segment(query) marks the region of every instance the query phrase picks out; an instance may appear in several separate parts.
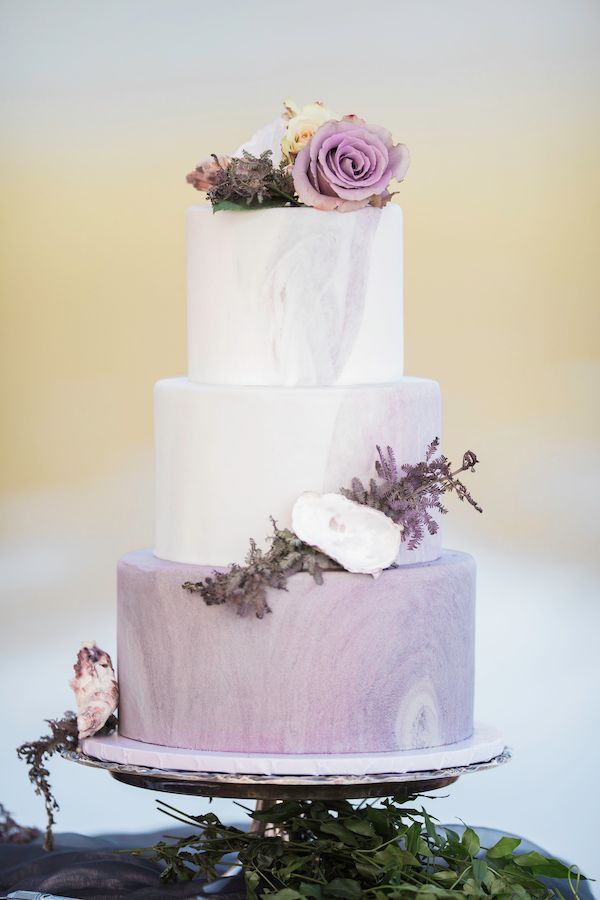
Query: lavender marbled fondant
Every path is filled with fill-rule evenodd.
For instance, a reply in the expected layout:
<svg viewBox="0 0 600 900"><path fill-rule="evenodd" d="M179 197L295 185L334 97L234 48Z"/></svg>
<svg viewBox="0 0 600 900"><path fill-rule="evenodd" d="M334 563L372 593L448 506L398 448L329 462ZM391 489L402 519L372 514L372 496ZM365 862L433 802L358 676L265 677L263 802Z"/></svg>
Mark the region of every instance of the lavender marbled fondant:
<svg viewBox="0 0 600 900"><path fill-rule="evenodd" d="M118 567L118 673L120 689L120 733L125 737L161 745L211 751L258 753L367 753L440 746L469 738L473 727L475 563L467 554L446 551L434 562L388 570L378 579L344 572L327 572L324 586L317 586L307 573L290 578L288 592L272 591L268 599L273 612L262 620L239 617L229 606L207 607L199 596L182 590L183 581L197 581L211 573L209 568L162 561L146 550L125 555Z"/></svg>

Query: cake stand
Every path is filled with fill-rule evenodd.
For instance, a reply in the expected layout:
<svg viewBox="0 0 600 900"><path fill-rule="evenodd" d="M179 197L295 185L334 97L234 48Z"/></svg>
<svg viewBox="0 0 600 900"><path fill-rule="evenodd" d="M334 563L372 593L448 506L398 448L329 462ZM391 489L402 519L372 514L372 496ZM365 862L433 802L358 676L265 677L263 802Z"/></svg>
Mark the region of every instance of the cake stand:
<svg viewBox="0 0 600 900"><path fill-rule="evenodd" d="M440 760L452 761L452 755L420 751L423 761L435 762L435 766L414 771L415 760L412 756L412 771L399 771L398 754L392 756L397 770L372 771L361 774L273 774L272 770L277 767L277 757L254 758L254 754L247 755L251 762L244 768L264 770L263 772L201 771L202 754L194 755L194 771L181 768L165 768L100 758L83 751L91 748L103 755L136 757L136 752L119 753L119 739L117 735L111 748L110 738L101 739L109 748L84 741L84 749L62 751L63 758L81 765L106 771L119 782L147 790L192 796L247 799L256 801L256 810L268 808L278 801L298 799L332 801L376 798L394 796L401 801L415 794L441 789L453 784L460 776L499 767L511 759L511 750L502 743L499 750L486 758L486 748L500 747L497 741L474 741L470 754L455 754L456 760L465 759L462 764L439 765ZM198 897L217 895L235 900L246 898L240 865L231 865L216 881L198 887ZM252 820L251 830L281 836L281 831L266 823ZM360 757L353 765L359 771L366 768L365 758ZM320 760L316 756L309 767L318 768ZM387 755L376 754L377 762ZM148 759L152 759L152 751L148 751ZM165 758L178 759L172 755Z"/></svg>

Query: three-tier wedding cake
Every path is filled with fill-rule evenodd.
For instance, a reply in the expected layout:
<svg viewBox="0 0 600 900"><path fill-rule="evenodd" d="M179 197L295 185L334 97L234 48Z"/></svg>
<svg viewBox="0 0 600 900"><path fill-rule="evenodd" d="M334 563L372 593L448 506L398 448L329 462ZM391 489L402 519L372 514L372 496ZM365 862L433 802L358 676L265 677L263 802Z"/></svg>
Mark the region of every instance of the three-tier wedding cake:
<svg viewBox="0 0 600 900"><path fill-rule="evenodd" d="M188 377L159 380L155 390L156 487L156 548L127 554L118 566L118 618L119 732L122 737L171 748L256 754L344 754L410 750L454 744L471 737L473 725L475 566L470 555L442 550L438 507L412 533L400 513L387 523L398 532L398 545L383 572L360 561L363 548L377 540L379 523L353 516L364 484L363 505L385 516L385 499L373 504L376 446L393 448L395 459L417 471L441 434L441 401L437 382L403 374L403 216L387 189L391 177L402 180L409 162L405 146L393 144L388 133L352 116L339 119L316 103L302 111L289 106L285 117L231 157L211 157L187 179L208 193L212 203L190 207L187 222L188 286ZM301 562L281 584L271 571L263 584L265 599L260 615L237 615L247 607L183 589L183 585L215 585L213 570L229 572L231 591L263 576L257 561L272 520L294 538L295 503L312 491L303 522L317 510L314 526L303 546L321 553L318 576ZM332 496L354 484L354 496L338 509ZM243 566L251 537L257 540L251 574ZM357 564L339 565L338 543ZM402 508L409 518L415 502L409 498Z"/></svg>

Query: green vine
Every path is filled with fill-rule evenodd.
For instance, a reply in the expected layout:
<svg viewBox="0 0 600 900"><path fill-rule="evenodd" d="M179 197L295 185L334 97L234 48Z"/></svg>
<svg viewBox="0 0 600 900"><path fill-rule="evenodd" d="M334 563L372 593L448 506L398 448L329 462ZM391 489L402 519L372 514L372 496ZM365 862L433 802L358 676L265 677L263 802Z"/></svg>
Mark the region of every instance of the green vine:
<svg viewBox="0 0 600 900"><path fill-rule="evenodd" d="M438 825L424 809L403 805L399 797L366 802L355 805L348 802L286 801L250 814L254 822L274 825L267 836L262 830L246 831L225 825L212 813L192 817L159 800L161 810L177 821L199 829L199 833L173 842L162 841L148 850L132 851L137 855L149 855L164 865L163 882L188 881L201 877L216 879L219 865L227 854L236 854L244 870L248 900L306 900L404 900L413 896L435 898L473 897L520 898L578 897L579 882L585 878L576 868L533 851L519 854L520 838L504 836L492 847L482 848L477 833L468 827L461 833ZM542 877L565 879L566 895L545 885Z"/></svg>

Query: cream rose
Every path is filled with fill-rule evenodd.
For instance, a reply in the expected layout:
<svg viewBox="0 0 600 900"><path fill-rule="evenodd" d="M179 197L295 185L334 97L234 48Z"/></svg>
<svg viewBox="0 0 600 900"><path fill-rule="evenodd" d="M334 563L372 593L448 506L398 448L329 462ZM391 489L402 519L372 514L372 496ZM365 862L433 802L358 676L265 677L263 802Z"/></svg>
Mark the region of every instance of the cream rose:
<svg viewBox="0 0 600 900"><path fill-rule="evenodd" d="M281 145L283 158L292 163L297 154L311 139L320 126L328 121L340 119L339 115L326 107L319 101L304 106L300 109L292 100L286 100L284 104L288 121Z"/></svg>

